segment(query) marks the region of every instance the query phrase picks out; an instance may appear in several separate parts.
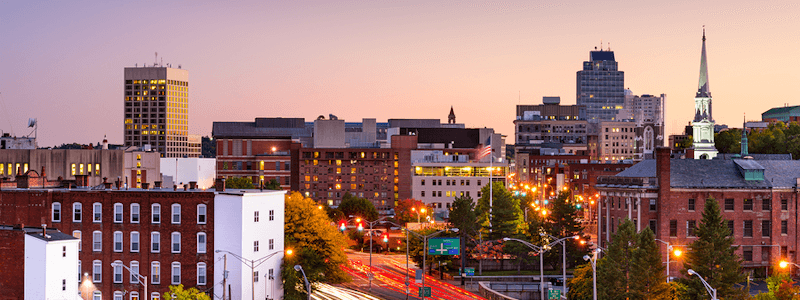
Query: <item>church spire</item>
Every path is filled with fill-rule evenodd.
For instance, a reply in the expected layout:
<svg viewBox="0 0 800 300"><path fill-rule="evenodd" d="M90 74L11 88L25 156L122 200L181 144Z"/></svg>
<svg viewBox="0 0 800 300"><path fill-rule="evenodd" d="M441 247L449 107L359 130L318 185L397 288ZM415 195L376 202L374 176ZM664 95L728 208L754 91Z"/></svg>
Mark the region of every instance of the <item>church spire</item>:
<svg viewBox="0 0 800 300"><path fill-rule="evenodd" d="M453 108L453 106L451 106L451 108L450 112L448 116L448 124L455 124L456 122L456 117Z"/></svg>
<svg viewBox="0 0 800 300"><path fill-rule="evenodd" d="M748 140L746 126L746 118L747 117L743 118L743 126L742 130L741 143L740 142L741 148L741 157L743 158L749 155L748 150Z"/></svg>
<svg viewBox="0 0 800 300"><path fill-rule="evenodd" d="M706 43L705 30L703 27L702 46L700 72L698 87L697 97L711 97L710 92L707 64L706 47Z"/></svg>

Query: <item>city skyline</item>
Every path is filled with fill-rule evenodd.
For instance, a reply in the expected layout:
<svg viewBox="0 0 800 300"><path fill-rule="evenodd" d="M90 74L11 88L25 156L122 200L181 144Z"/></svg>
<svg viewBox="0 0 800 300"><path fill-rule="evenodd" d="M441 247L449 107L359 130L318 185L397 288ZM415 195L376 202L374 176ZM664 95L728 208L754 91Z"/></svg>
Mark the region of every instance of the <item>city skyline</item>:
<svg viewBox="0 0 800 300"><path fill-rule="evenodd" d="M800 35L794 28L800 14L800 6L790 1L715 3L682 2L653 4L619 1L600 7L584 2L561 4L517 2L488 3L434 2L261 3L153 2L138 3L37 3L19 2L2 4L0 35L7 39L0 47L0 110L0 130L19 136L28 135L27 118L39 118L39 146L100 142L106 134L111 143L122 143L122 109L120 85L125 67L155 63L154 51L159 53L159 60L191 71L189 134L210 135L213 121L239 121L262 117L303 117L310 121L319 115L333 114L350 122L367 118L436 118L445 120L452 105L458 119L468 127L489 127L508 136L512 135L516 104L540 104L543 96L560 96L563 104L575 104L575 76L594 49L610 45L625 76L625 86L638 95L666 93L666 129L669 134L679 134L693 116L703 24L707 33L709 81L714 85L716 123L736 127L746 111L748 120L760 119L761 112L790 102L798 62L793 59Z"/></svg>

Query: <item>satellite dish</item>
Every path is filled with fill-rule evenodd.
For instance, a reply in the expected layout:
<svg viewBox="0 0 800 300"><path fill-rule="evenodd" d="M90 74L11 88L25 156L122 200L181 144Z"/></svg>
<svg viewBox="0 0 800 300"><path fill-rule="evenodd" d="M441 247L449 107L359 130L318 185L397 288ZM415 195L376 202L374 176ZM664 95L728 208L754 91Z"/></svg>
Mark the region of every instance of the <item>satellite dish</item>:
<svg viewBox="0 0 800 300"><path fill-rule="evenodd" d="M37 119L35 118L29 118L28 125L29 128L32 127L36 126L37 122Z"/></svg>

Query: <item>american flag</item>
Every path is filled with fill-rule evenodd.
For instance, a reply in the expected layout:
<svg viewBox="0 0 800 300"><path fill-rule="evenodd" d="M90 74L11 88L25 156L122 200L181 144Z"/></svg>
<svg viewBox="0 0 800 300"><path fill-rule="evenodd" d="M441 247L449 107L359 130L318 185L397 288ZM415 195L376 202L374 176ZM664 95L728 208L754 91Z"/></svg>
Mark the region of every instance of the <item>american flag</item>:
<svg viewBox="0 0 800 300"><path fill-rule="evenodd" d="M491 145L487 145L478 152L476 161L477 160L479 160L488 155L492 153Z"/></svg>

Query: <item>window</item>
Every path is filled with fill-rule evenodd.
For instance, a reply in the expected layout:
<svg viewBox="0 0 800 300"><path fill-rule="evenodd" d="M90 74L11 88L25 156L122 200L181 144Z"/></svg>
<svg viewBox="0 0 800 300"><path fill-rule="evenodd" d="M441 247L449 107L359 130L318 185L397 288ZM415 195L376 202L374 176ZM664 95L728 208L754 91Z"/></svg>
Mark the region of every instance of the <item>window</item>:
<svg viewBox="0 0 800 300"><path fill-rule="evenodd" d="M132 272L130 272L130 283L133 284L138 284L139 282L138 277L135 275L133 274L140 274L139 269L139 263L136 261L131 261L130 266L130 268Z"/></svg>
<svg viewBox="0 0 800 300"><path fill-rule="evenodd" d="M254 271L253 274L253 282L258 282L259 280L259 273L258 271Z"/></svg>
<svg viewBox="0 0 800 300"><path fill-rule="evenodd" d="M82 277L83 275L81 262L82 261L78 260L78 269L77 267L78 273L78 281L79 283L82 282Z"/></svg>
<svg viewBox="0 0 800 300"><path fill-rule="evenodd" d="M139 223L140 217L140 205L138 204L131 204L131 210L130 215L131 213L131 218L130 222L133 223Z"/></svg>
<svg viewBox="0 0 800 300"><path fill-rule="evenodd" d="M151 283L154 284L160 284L160 262L156 261L152 262L151 263L151 270L150 275Z"/></svg>
<svg viewBox="0 0 800 300"><path fill-rule="evenodd" d="M94 260L93 262L93 266L92 281L96 283L97 283L101 282L102 278L102 262L99 260Z"/></svg>
<svg viewBox="0 0 800 300"><path fill-rule="evenodd" d="M653 219L652 219L650 220L649 221L649 226L651 230L651 231L655 233L657 228L656 226L657 224L657 220Z"/></svg>
<svg viewBox="0 0 800 300"><path fill-rule="evenodd" d="M254 244L254 252L258 252L259 250L259 241L254 241L253 246Z"/></svg>
<svg viewBox="0 0 800 300"><path fill-rule="evenodd" d="M656 199L650 199L649 203L649 207L650 211L656 211Z"/></svg>
<svg viewBox="0 0 800 300"><path fill-rule="evenodd" d="M201 232L202 233L197 233L197 253L206 253L206 238L207 238L206 234Z"/></svg>
<svg viewBox="0 0 800 300"><path fill-rule="evenodd" d="M771 233L771 221L769 220L762 220L761 224L762 230L762 237L770 237Z"/></svg>
<svg viewBox="0 0 800 300"><path fill-rule="evenodd" d="M123 273L122 261L116 260L118 261L114 261L113 270L113 282L116 283L122 283Z"/></svg>
<svg viewBox="0 0 800 300"><path fill-rule="evenodd" d="M82 205L83 204L75 202L77 203L73 203L73 222L81 222L82 220Z"/></svg>
<svg viewBox="0 0 800 300"><path fill-rule="evenodd" d="M734 230L735 226L734 225L734 221L732 220L728 220L727 223L729 231L729 236L733 236L734 234Z"/></svg>
<svg viewBox="0 0 800 300"><path fill-rule="evenodd" d="M130 296L129 300L140 300L139 297L138 292L132 291L131 293L130 291Z"/></svg>
<svg viewBox="0 0 800 300"><path fill-rule="evenodd" d="M58 202L53 202L52 207L52 221L55 222L60 222L61 220L61 204Z"/></svg>
<svg viewBox="0 0 800 300"><path fill-rule="evenodd" d="M66 252L67 254L66 247L67 246L63 246L62 249L62 257L66 257Z"/></svg>
<svg viewBox="0 0 800 300"><path fill-rule="evenodd" d="M255 211L254 214L254 222L259 222L259 211Z"/></svg>
<svg viewBox="0 0 800 300"><path fill-rule="evenodd" d="M765 211L770 211L771 209L771 199L763 199L762 202L762 210Z"/></svg>
<svg viewBox="0 0 800 300"><path fill-rule="evenodd" d="M197 207L197 223L200 224L206 224L206 220L207 216L206 211L207 206L204 204L199 204Z"/></svg>
<svg viewBox="0 0 800 300"><path fill-rule="evenodd" d="M744 227L743 237L752 237L753 235L753 221L751 220L745 220L743 223L743 229Z"/></svg>
<svg viewBox="0 0 800 300"><path fill-rule="evenodd" d="M172 246L171 251L173 253L180 253L181 248L180 233L178 232L173 232L171 236L171 242Z"/></svg>
<svg viewBox="0 0 800 300"><path fill-rule="evenodd" d="M123 244L123 233L120 231L115 231L113 235L114 251L115 252L122 252Z"/></svg>
<svg viewBox="0 0 800 300"><path fill-rule="evenodd" d="M114 206L114 223L122 223L123 219L123 205L120 203L115 203Z"/></svg>
<svg viewBox="0 0 800 300"><path fill-rule="evenodd" d="M753 200L751 199L743 199L743 210L746 211L752 211L753 209Z"/></svg>
<svg viewBox="0 0 800 300"><path fill-rule="evenodd" d="M151 251L152 253L156 253L160 252L160 233L158 232L152 232L151 235Z"/></svg>
<svg viewBox="0 0 800 300"><path fill-rule="evenodd" d="M728 198L730 199L725 199L724 210L728 211L732 211L735 210L734 199L732 199Z"/></svg>
<svg viewBox="0 0 800 300"><path fill-rule="evenodd" d="M752 261L753 259L753 247L751 246L744 246L743 249L743 260L746 261Z"/></svg>
<svg viewBox="0 0 800 300"><path fill-rule="evenodd" d="M171 208L172 210L172 218L171 220L172 224L180 224L181 218L181 208L180 204L173 204Z"/></svg>
<svg viewBox="0 0 800 300"><path fill-rule="evenodd" d="M175 285L180 284L181 280L181 264L178 262L174 262L172 263L171 274L171 284Z"/></svg>
<svg viewBox="0 0 800 300"><path fill-rule="evenodd" d="M95 300L102 300L102 295L100 291L94 291L93 294L92 299Z"/></svg>
<svg viewBox="0 0 800 300"><path fill-rule="evenodd" d="M273 221L274 219L274 210L270 210L269 213L269 221Z"/></svg>
<svg viewBox="0 0 800 300"><path fill-rule="evenodd" d="M781 210L786 211L788 210L788 199L781 199Z"/></svg>
<svg viewBox="0 0 800 300"><path fill-rule="evenodd" d="M102 204L100 203L94 203L93 206L93 222L96 223L100 223L102 220Z"/></svg>
<svg viewBox="0 0 800 300"><path fill-rule="evenodd" d="M695 211L695 199L688 199L688 210L691 211Z"/></svg>
<svg viewBox="0 0 800 300"><path fill-rule="evenodd" d="M677 237L677 220L670 220L670 237Z"/></svg>
<svg viewBox="0 0 800 300"><path fill-rule="evenodd" d="M73 237L77 238L79 240L78 247L78 251L82 251L82 232L78 230L76 230L72 232Z"/></svg>
<svg viewBox="0 0 800 300"><path fill-rule="evenodd" d="M269 250L273 250L274 248L274 239L269 239Z"/></svg>
<svg viewBox="0 0 800 300"><path fill-rule="evenodd" d="M152 294L151 292L151 300L159 300L161 299L159 294L157 292L153 292Z"/></svg>
<svg viewBox="0 0 800 300"><path fill-rule="evenodd" d="M761 249L761 260L766 262L770 262L771 260L771 247L769 246L762 246Z"/></svg>
<svg viewBox="0 0 800 300"><path fill-rule="evenodd" d="M198 263L197 266L197 285L206 285L207 279L206 281L207 276L206 265L205 263Z"/></svg>
<svg viewBox="0 0 800 300"><path fill-rule="evenodd" d="M100 231L94 231L92 235L93 243L93 251L96 252L102 251L102 232Z"/></svg>
<svg viewBox="0 0 800 300"><path fill-rule="evenodd" d="M268 274L269 281L270 280L274 280L274 269L269 269Z"/></svg>
<svg viewBox="0 0 800 300"><path fill-rule="evenodd" d="M156 223L160 223L161 208L160 204L152 204L151 220L151 223L158 224Z"/></svg>
<svg viewBox="0 0 800 300"><path fill-rule="evenodd" d="M687 222L687 236L690 237L696 237L695 231L696 225L696 221L694 220L690 220L688 221Z"/></svg>
<svg viewBox="0 0 800 300"><path fill-rule="evenodd" d="M66 291L66 279L62 279L62 291Z"/></svg>
<svg viewBox="0 0 800 300"><path fill-rule="evenodd" d="M781 234L785 235L788 234L788 220L781 220Z"/></svg>
<svg viewBox="0 0 800 300"><path fill-rule="evenodd" d="M130 233L131 252L139 252L140 246L140 237L139 232L134 231Z"/></svg>

